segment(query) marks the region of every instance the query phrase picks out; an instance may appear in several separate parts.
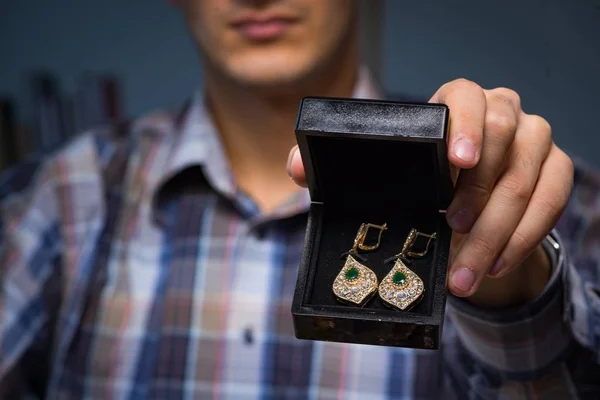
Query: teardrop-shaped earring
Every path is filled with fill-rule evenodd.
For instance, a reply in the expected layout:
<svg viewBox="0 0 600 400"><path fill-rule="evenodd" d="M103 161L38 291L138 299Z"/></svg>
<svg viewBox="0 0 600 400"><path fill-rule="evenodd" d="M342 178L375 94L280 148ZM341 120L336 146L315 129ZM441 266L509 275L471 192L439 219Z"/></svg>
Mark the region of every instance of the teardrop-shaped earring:
<svg viewBox="0 0 600 400"><path fill-rule="evenodd" d="M390 271L379 284L379 296L385 304L393 308L403 311L407 310L413 307L422 299L424 291L424 284L420 277L409 268L410 262L406 257L422 257L426 255L429 249L431 242L436 238L436 234L427 234L419 232L415 229L411 229L400 253L386 260L386 262L395 261L394 265ZM421 253L411 251L419 235L428 238L425 250Z"/></svg>
<svg viewBox="0 0 600 400"><path fill-rule="evenodd" d="M346 258L345 264L334 280L333 287L333 292L338 300L341 302L358 306L362 306L366 304L377 291L378 285L376 274L364 264L365 260L358 254L358 250L369 251L377 249L380 244L383 231L387 229L387 224L380 225L368 224L362 223L354 240L354 244L351 250L343 254ZM365 244L367 233L369 228L375 228L380 230L377 244L369 246Z"/></svg>

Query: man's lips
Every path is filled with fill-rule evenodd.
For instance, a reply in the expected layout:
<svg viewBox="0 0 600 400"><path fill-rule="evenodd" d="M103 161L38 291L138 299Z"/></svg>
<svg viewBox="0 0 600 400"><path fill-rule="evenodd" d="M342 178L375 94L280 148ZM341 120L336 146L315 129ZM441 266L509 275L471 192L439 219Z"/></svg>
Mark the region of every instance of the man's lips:
<svg viewBox="0 0 600 400"><path fill-rule="evenodd" d="M273 40L284 34L287 29L288 29L298 21L295 19L283 16L273 16L265 15L263 16L255 16L242 18L235 21L232 25L238 32L248 39L254 41L264 41Z"/></svg>

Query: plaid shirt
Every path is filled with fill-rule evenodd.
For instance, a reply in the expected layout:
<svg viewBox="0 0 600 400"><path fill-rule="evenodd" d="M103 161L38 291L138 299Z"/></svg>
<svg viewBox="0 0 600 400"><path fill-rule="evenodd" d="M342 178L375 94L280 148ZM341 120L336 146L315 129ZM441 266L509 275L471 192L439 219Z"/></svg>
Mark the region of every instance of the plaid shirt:
<svg viewBox="0 0 600 400"><path fill-rule="evenodd" d="M441 351L431 351L296 340L294 336L290 309L310 199L303 191L270 214L262 214L256 204L235 186L222 145L199 95L179 116L153 114L134 123L87 132L46 160L24 164L6 174L0 188L2 204L0 266L0 398L16 398L27 389L49 399L193 399L390 399L548 399L595 398L599 395L600 300L598 282L600 251L600 178L591 171L578 170L573 198L557 229L563 239L559 253L548 247L554 266L553 276L543 294L533 302L511 310L484 312L450 295ZM370 83L364 76L357 85L356 97L371 97Z"/></svg>

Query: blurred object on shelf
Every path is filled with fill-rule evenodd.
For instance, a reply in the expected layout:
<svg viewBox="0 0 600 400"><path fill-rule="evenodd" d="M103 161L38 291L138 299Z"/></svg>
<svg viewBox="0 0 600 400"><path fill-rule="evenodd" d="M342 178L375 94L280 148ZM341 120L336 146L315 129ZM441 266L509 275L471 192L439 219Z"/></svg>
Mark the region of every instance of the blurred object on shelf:
<svg viewBox="0 0 600 400"><path fill-rule="evenodd" d="M18 161L20 157L17 141L17 128L15 116L15 106L14 101L8 98L0 98L0 171L4 170Z"/></svg>
<svg viewBox="0 0 600 400"><path fill-rule="evenodd" d="M75 126L75 103L73 97L64 95L61 99L61 113L62 121L64 136L64 140L67 140L72 137L78 132Z"/></svg>
<svg viewBox="0 0 600 400"><path fill-rule="evenodd" d="M31 141L34 145L33 152L44 154L51 151L64 142L66 136L64 128L61 96L57 79L52 73L36 73L30 79L32 89L33 119L34 136Z"/></svg>
<svg viewBox="0 0 600 400"><path fill-rule="evenodd" d="M24 125L17 125L15 132L16 141L17 157L17 162L20 162L26 159L33 152L32 135L32 130L30 126Z"/></svg>
<svg viewBox="0 0 600 400"><path fill-rule="evenodd" d="M95 126L108 124L117 122L121 118L120 99L120 93L118 80L114 76L86 73L80 81L78 86L74 104L74 114L75 118L74 125L75 132L81 132Z"/></svg>
<svg viewBox="0 0 600 400"><path fill-rule="evenodd" d="M62 91L57 76L50 72L40 72L29 75L28 82L31 92L31 102L32 110L31 119L22 125L16 120L15 103L12 99L0 99L0 171L32 154L43 155L53 151L75 136L91 128L118 122L122 116L119 80L111 74L85 73L79 81L75 93L66 93Z"/></svg>

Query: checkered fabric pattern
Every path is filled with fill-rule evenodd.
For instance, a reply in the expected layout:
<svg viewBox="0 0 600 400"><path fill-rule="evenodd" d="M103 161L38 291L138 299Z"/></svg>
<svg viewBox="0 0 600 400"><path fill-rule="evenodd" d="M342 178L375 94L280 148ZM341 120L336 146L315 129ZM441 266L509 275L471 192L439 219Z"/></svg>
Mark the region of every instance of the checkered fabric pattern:
<svg viewBox="0 0 600 400"><path fill-rule="evenodd" d="M552 257L554 274L544 293L533 302L511 310L484 312L450 295L441 351L432 351L296 340L294 336L290 310L310 198L302 191L270 214L262 214L254 202L237 188L218 136L200 94L176 115L154 114L128 124L89 131L45 160L27 162L7 173L0 184L1 217L0 278L0 398L18 398L27 390L49 399L488 399L554 399L599 398L600 299L599 292L600 229L600 179L594 171L578 168L573 198L555 233L561 250ZM357 85L355 97L374 97L373 86L363 72Z"/></svg>

